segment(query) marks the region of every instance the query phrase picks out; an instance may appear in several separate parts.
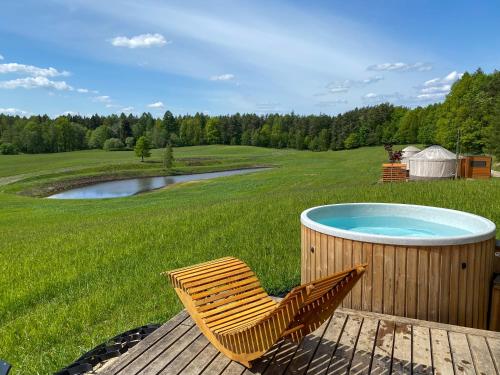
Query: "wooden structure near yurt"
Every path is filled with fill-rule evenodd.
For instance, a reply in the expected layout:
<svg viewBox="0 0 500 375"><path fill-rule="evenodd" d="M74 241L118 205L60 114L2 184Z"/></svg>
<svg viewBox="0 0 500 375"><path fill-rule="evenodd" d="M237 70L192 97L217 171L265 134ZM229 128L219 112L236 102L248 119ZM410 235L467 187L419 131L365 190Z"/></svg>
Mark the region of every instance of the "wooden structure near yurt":
<svg viewBox="0 0 500 375"><path fill-rule="evenodd" d="M491 177L491 171L492 159L490 156L482 155L477 155L473 156L466 156L460 160L460 177L462 178L483 179L487 179Z"/></svg>
<svg viewBox="0 0 500 375"><path fill-rule="evenodd" d="M405 182L407 179L407 172L405 164L397 163L385 163L382 167L382 182L386 183L389 182Z"/></svg>

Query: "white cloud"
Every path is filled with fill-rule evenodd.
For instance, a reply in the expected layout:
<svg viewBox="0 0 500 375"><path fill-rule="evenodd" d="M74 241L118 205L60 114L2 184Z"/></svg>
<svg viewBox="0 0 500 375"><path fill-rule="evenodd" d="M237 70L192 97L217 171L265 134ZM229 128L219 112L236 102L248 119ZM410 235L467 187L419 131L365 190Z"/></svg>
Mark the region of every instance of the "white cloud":
<svg viewBox="0 0 500 375"><path fill-rule="evenodd" d="M79 113L74 111L66 111L61 114L63 116L74 116L79 115Z"/></svg>
<svg viewBox="0 0 500 375"><path fill-rule="evenodd" d="M281 113L284 111L281 107L280 103L274 102L262 102L264 103L259 103L255 105L257 113Z"/></svg>
<svg viewBox="0 0 500 375"><path fill-rule="evenodd" d="M446 76L442 78L436 78L429 80L424 83L424 86L429 87L431 87L439 84L443 85L447 84L451 84L458 80L462 77L463 73L458 73L457 71L453 71Z"/></svg>
<svg viewBox="0 0 500 375"><path fill-rule="evenodd" d="M405 72L416 71L420 72L429 71L432 69L432 64L428 63L419 62L413 63L409 63L411 64L400 62L394 63L385 63L372 65L367 67L367 70L372 71L392 71Z"/></svg>
<svg viewBox="0 0 500 375"><path fill-rule="evenodd" d="M376 104L388 102L402 102L405 100L405 96L397 92L396 93L388 94L380 94L372 92L366 94L361 98L364 102L372 104Z"/></svg>
<svg viewBox="0 0 500 375"><path fill-rule="evenodd" d="M328 90L330 94L331 93L335 94L338 93L344 93L348 92L349 89L345 87L333 87L335 88L331 88Z"/></svg>
<svg viewBox="0 0 500 375"><path fill-rule="evenodd" d="M21 64L15 63L6 63L4 64L0 64L0 72L5 74L9 73L26 74L30 76L39 77L45 77L68 76L70 72L64 71L59 71L56 69L51 67L47 68L42 68L30 65Z"/></svg>
<svg viewBox="0 0 500 375"><path fill-rule="evenodd" d="M232 74L230 74L226 73L228 74L216 75L212 76L211 75L210 80L215 81L227 81L232 80L236 77Z"/></svg>
<svg viewBox="0 0 500 375"><path fill-rule="evenodd" d="M164 104L160 101L156 102L155 102L147 105L148 108L158 109L162 109L164 108Z"/></svg>
<svg viewBox="0 0 500 375"><path fill-rule="evenodd" d="M442 84L444 85L440 85L424 87L420 90L422 94L430 94L440 92L449 92L451 89L451 85L447 84Z"/></svg>
<svg viewBox="0 0 500 375"><path fill-rule="evenodd" d="M105 107L108 108L120 108L121 106L117 104L106 104Z"/></svg>
<svg viewBox="0 0 500 375"><path fill-rule="evenodd" d="M361 98L365 103L376 104L387 102L396 103L406 105L422 105L422 103L439 101L444 99L448 93L449 93L454 82L461 78L463 74L454 71L443 77L439 77L425 81L422 85L415 87L418 91L416 94L408 95L404 95L397 92L390 94L380 94L372 92L366 94Z"/></svg>
<svg viewBox="0 0 500 375"><path fill-rule="evenodd" d="M123 36L119 36L111 39L111 45L118 47L125 47L133 49L136 48L142 48L156 46L163 46L172 42L166 40L163 35L158 33L152 34L148 33L135 36L130 38Z"/></svg>
<svg viewBox="0 0 500 375"><path fill-rule="evenodd" d="M100 96L97 96L93 98L94 101L104 103L109 103L111 100L110 96L104 95Z"/></svg>
<svg viewBox="0 0 500 375"><path fill-rule="evenodd" d="M69 85L64 81L52 81L45 77L41 76L31 77L22 78L6 81L0 81L0 88L10 89L21 88L29 89L36 88L48 88L58 90L63 90L72 91L73 87Z"/></svg>
<svg viewBox="0 0 500 375"><path fill-rule="evenodd" d="M335 106L339 104L347 104L348 102L347 100L343 99L337 99L335 100L321 101L316 104L317 106L322 107L330 107Z"/></svg>
<svg viewBox="0 0 500 375"><path fill-rule="evenodd" d="M375 76L362 79L358 80L354 80L346 79L348 80L338 81L332 82L327 85L328 92L334 94L341 93L345 93L349 91L349 89L354 88L364 87L368 85L373 84L382 80L383 80L383 76Z"/></svg>
<svg viewBox="0 0 500 375"><path fill-rule="evenodd" d="M134 111L134 107L133 106L129 106L127 107L123 107L122 110L123 112L128 113Z"/></svg>
<svg viewBox="0 0 500 375"><path fill-rule="evenodd" d="M14 108L0 108L0 113L8 115L14 115L24 116L28 114L28 112L26 111Z"/></svg>
<svg viewBox="0 0 500 375"><path fill-rule="evenodd" d="M440 100L445 98L447 94L446 92L439 92L441 93L425 94L418 94L415 98L416 100L425 101L431 101Z"/></svg>
<svg viewBox="0 0 500 375"><path fill-rule="evenodd" d="M425 101L431 101L440 100L446 97L446 96L450 91L453 84L462 77L463 73L458 73L457 71L453 71L444 77L439 77L429 80L425 81L422 86L418 87L420 93L416 95L416 100Z"/></svg>
<svg viewBox="0 0 500 375"><path fill-rule="evenodd" d="M84 88L78 88L76 91L79 93L89 93L89 90Z"/></svg>

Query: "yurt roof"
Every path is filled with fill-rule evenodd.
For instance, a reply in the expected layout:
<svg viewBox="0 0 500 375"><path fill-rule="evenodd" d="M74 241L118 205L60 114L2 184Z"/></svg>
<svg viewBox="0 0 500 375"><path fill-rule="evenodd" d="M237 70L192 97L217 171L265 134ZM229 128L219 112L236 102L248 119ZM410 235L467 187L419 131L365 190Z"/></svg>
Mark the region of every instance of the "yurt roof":
<svg viewBox="0 0 500 375"><path fill-rule="evenodd" d="M429 147L414 155L409 160L418 160L439 161L456 160L456 155L448 150L438 145L434 145Z"/></svg>
<svg viewBox="0 0 500 375"><path fill-rule="evenodd" d="M414 146L408 146L406 147L401 151L406 152L418 152L422 151L418 148Z"/></svg>

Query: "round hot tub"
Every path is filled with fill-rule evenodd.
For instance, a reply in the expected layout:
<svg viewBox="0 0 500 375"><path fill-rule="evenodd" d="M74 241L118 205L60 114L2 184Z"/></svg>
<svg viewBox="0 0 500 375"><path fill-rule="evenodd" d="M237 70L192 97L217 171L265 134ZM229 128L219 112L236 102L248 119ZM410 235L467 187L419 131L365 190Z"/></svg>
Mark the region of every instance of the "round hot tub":
<svg viewBox="0 0 500 375"><path fill-rule="evenodd" d="M368 263L369 269L343 302L344 307L454 324L478 328L487 328L487 317L495 249L495 224L488 219L461 211L425 206L377 203L352 203L314 207L301 213L301 278L303 283L323 277L360 263Z"/></svg>

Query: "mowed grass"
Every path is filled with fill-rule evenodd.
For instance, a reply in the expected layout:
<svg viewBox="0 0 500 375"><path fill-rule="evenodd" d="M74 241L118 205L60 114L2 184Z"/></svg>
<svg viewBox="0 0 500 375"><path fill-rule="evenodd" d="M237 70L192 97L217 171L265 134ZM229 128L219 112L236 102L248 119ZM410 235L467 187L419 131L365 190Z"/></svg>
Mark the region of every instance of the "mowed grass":
<svg viewBox="0 0 500 375"><path fill-rule="evenodd" d="M267 149L236 146L207 146L175 149L176 158L197 158L213 160L215 164L198 167L204 169L223 169L238 165L272 164L276 168L255 173L184 184L128 198L102 200L58 201L23 196L12 193L42 182L47 174L53 179L63 179L67 173L74 177L121 166L139 171L150 168L160 170L154 163L140 164L130 152L112 153L89 151L49 155L24 155L0 158L0 177L26 174L27 180L0 188L0 236L0 358L14 364L14 374L51 373L70 363L83 353L116 334L149 322L164 322L181 309L181 304L160 272L227 255L239 257L253 267L269 293L281 294L300 282L300 212L308 207L331 203L372 201L422 204L458 209L482 215L500 225L500 179L485 181L444 181L378 185L381 165L386 156L382 146L348 151L315 153L304 151ZM156 151L152 158L159 160L160 152Z"/></svg>

